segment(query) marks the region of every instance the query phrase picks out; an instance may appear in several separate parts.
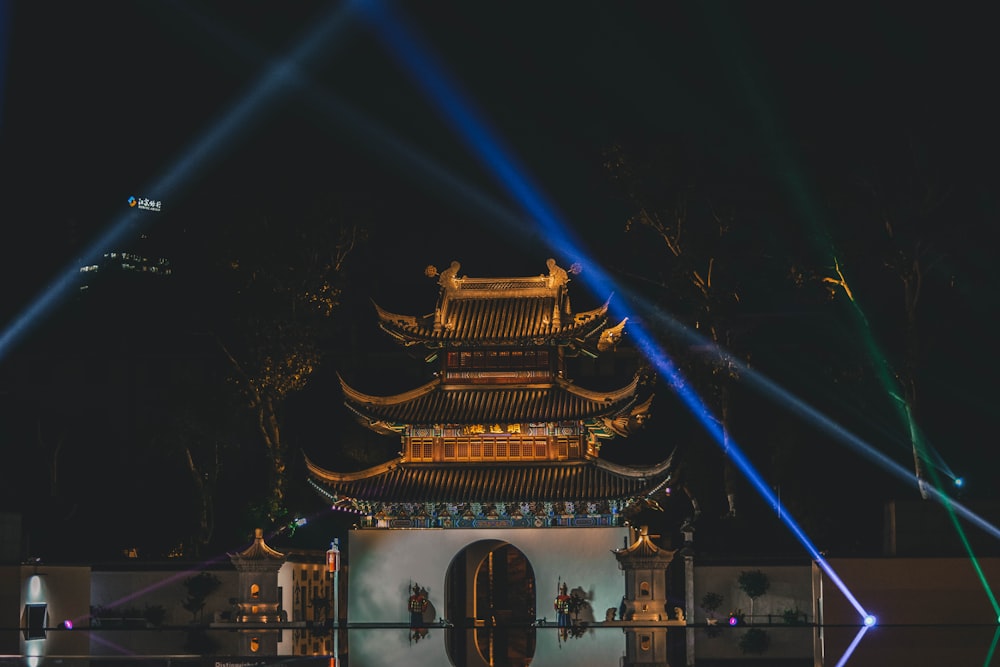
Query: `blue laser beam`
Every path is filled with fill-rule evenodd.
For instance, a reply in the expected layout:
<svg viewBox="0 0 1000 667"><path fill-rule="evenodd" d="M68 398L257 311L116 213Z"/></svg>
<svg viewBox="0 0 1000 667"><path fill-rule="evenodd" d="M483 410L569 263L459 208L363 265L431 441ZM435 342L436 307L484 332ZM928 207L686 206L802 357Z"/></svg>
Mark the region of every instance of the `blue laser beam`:
<svg viewBox="0 0 1000 667"><path fill-rule="evenodd" d="M259 116L267 102L273 100L295 78L300 67L339 34L348 24L353 13L345 6L332 11L314 26L289 55L271 64L252 86L199 137L162 173L141 190L162 199L175 195L182 186L190 182L208 166L211 158L217 158L224 148L249 129L250 121ZM74 264L60 273L0 335L0 361L4 358L16 343L53 307L70 292L70 288L79 280L78 266ZM91 263L118 240L139 218L135 209L129 209L110 225L103 234L87 247L81 257L84 263Z"/></svg>
<svg viewBox="0 0 1000 667"><path fill-rule="evenodd" d="M527 170L518 165L495 132L491 130L476 112L473 103L460 94L458 87L448 80L443 66L435 61L429 49L420 43L414 31L407 28L399 17L391 12L382 0L359 0L358 5L362 15L373 25L384 46L421 86L425 97L449 122L462 140L491 176L497 180L542 229L542 236L554 242L571 263L582 262L585 258L579 249L582 245L560 221L538 188L532 186L525 175Z"/></svg>
<svg viewBox="0 0 1000 667"><path fill-rule="evenodd" d="M382 156L384 164L436 191L465 207L504 225L509 231L529 240L539 236L537 228L459 176L453 171L394 134L386 127L373 121L370 115L358 110L343 99L312 79L305 70L298 69L290 81L296 93L302 96L327 119L335 122L322 124L322 129L337 128L342 135L378 156ZM222 45L243 59L255 64L266 63L270 56L255 44L200 14L193 8L183 4L176 4L191 21L191 27L204 31L213 44Z"/></svg>
<svg viewBox="0 0 1000 667"><path fill-rule="evenodd" d="M780 503L772 488L764 480L744 454L738 444L712 415L702 400L690 386L678 368L643 328L637 327L632 330L639 346L648 360L657 368L682 401L724 452L771 507L779 507ZM863 619L870 616L829 564L788 511L781 511L779 518L806 549L818 565L841 591Z"/></svg>
<svg viewBox="0 0 1000 667"><path fill-rule="evenodd" d="M843 667L847 662L855 650L866 633L871 629L872 625L864 624L855 636L839 660L836 664L836 667Z"/></svg>
<svg viewBox="0 0 1000 667"><path fill-rule="evenodd" d="M492 173L512 198L520 204L542 228L543 236L573 260L583 260L586 256L553 209L530 183L485 125L479 122L470 105L466 105L456 90L441 73L443 68L436 65L410 31L392 17L383 3L369 0L363 4L367 17L399 62L422 87L425 95L452 125L479 159ZM643 352L691 411L755 487L773 506L777 506L777 499L738 446L712 417L708 409L684 379L679 370L641 325L632 329ZM864 619L869 615L787 511L780 517ZM595 265L595 269L587 272L585 282L596 292L612 283L606 273Z"/></svg>
<svg viewBox="0 0 1000 667"><path fill-rule="evenodd" d="M749 367L746 363L679 322L661 309L650 309L651 316L659 323L689 343L707 348L738 370L742 380L779 405L807 421L881 468L908 483L918 484L918 480L912 471L893 460L858 436L834 421L763 374ZM1000 539L1000 529L938 489L928 485L925 489L929 497L943 505L947 503L958 514L991 535Z"/></svg>

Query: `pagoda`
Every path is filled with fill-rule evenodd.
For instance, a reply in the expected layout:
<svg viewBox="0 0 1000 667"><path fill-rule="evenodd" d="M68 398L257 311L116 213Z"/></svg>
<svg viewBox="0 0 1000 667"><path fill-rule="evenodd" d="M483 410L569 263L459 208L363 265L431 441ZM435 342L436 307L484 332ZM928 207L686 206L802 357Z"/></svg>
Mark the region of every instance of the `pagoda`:
<svg viewBox="0 0 1000 667"><path fill-rule="evenodd" d="M592 357L615 351L627 323L611 321L608 301L594 309L575 312L570 305L570 274L550 258L547 273L525 277L479 278L460 276L458 261L442 271L430 266L425 273L439 282L439 296L433 312L423 316L403 315L375 306L380 328L403 346L417 348L436 369L428 383L393 396L373 395L340 379L347 407L366 428L401 439L400 456L361 472L334 472L307 460L309 482L334 508L358 514L357 529L348 536L348 622L396 622L406 617L405 600L415 583L427 592L435 617L477 625L555 617L551 602L561 581L584 592L591 612L603 619L606 608L619 606L624 588L612 550L628 542L627 516L668 494L672 470L670 457L648 466L626 466L600 458L602 443L631 435L647 417L652 398L639 371L621 387L609 391L585 389L566 376L566 359L580 354Z"/></svg>
<svg viewBox="0 0 1000 667"><path fill-rule="evenodd" d="M240 632L240 643L241 655L276 655L280 635L277 629L268 628L286 620L286 614L281 608L278 584L278 571L285 561L285 555L273 549L265 543L262 529L256 528L253 542L243 551L229 554L230 559L239 574L239 584L238 611L235 616L236 623L254 628Z"/></svg>

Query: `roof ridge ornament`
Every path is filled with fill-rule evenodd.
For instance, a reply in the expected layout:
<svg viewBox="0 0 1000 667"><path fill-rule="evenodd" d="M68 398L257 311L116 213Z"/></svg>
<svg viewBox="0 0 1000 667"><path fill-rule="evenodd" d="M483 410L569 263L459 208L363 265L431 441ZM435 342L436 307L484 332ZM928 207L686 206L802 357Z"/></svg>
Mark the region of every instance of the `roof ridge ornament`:
<svg viewBox="0 0 1000 667"><path fill-rule="evenodd" d="M458 289L461 278L457 276L462 264L453 260L450 264L448 268L440 272L434 265L428 265L424 272L427 277L438 277L438 283L442 289L442 296L439 300L438 306L435 309L434 315L433 332L440 333L445 323L447 314L445 310L448 302L442 297L446 292Z"/></svg>
<svg viewBox="0 0 1000 667"><path fill-rule="evenodd" d="M567 271L557 265L555 258L549 258L546 262L549 272L549 287L555 287L567 284L570 279Z"/></svg>
<svg viewBox="0 0 1000 667"><path fill-rule="evenodd" d="M452 261L447 269L439 272L437 268L433 265L428 265L424 272L426 276L431 278L438 277L438 284L445 288L453 288L457 287L458 277L458 272L462 265L457 261Z"/></svg>
<svg viewBox="0 0 1000 667"><path fill-rule="evenodd" d="M618 345L624 334L624 328L629 318L625 317L615 326L606 328L600 335L597 345L598 352L605 352L609 350L616 350Z"/></svg>

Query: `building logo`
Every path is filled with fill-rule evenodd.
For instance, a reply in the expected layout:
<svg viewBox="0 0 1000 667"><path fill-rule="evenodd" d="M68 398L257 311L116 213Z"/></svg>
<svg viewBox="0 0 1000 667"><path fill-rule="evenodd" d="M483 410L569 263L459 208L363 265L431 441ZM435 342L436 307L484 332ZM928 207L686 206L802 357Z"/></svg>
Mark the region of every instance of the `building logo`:
<svg viewBox="0 0 1000 667"><path fill-rule="evenodd" d="M133 196L130 196L127 201L130 208L134 208L137 207L142 210L155 211L157 212L161 210L161 202L158 200L154 200L146 198L137 198Z"/></svg>

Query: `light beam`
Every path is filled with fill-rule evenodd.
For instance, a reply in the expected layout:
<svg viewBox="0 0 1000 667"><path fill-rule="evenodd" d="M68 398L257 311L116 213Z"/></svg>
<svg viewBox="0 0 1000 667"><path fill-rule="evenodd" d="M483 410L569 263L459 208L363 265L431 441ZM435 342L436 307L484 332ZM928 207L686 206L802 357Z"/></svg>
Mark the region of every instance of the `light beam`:
<svg viewBox="0 0 1000 667"><path fill-rule="evenodd" d="M352 12L345 6L333 11L317 24L289 55L271 64L249 89L197 139L161 174L140 190L162 200L176 195L182 186L189 183L207 167L211 158L218 158L220 153L238 137L249 129L250 122L260 115L266 103L274 100L306 60L315 55L318 49L334 39L346 25ZM73 264L60 273L0 335L0 362L8 354L15 344L37 324L45 313L67 296L71 288L79 279L79 265ZM94 263L108 247L112 246L138 218L138 211L127 209L81 255L84 264Z"/></svg>
<svg viewBox="0 0 1000 667"><path fill-rule="evenodd" d="M872 626L866 623L860 629L839 660L836 664L836 667L842 667L847 664L847 662L866 633Z"/></svg>

